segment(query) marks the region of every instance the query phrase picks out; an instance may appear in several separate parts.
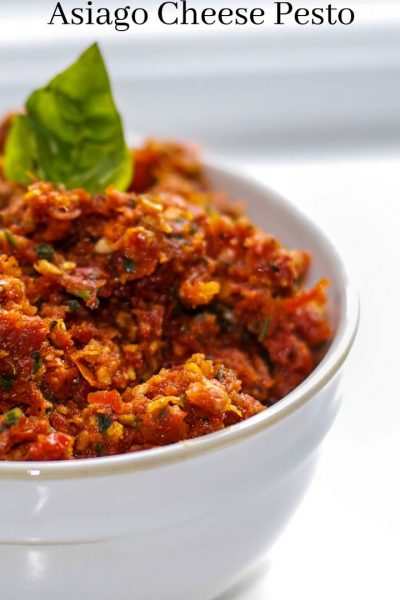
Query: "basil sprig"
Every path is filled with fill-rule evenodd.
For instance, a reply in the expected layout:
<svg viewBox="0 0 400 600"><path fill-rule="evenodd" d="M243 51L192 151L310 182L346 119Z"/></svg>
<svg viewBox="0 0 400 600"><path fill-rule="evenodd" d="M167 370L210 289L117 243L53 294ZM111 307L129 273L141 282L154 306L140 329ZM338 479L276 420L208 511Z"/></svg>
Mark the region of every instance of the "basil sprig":
<svg viewBox="0 0 400 600"><path fill-rule="evenodd" d="M114 102L109 78L99 47L95 44L88 48L74 64L51 80L48 85L33 92L25 103L26 114L15 116L6 144L4 166L6 177L12 181L28 184L33 177L64 185L68 188L82 187L93 193L103 191L110 184L124 192L132 178L132 157L125 142L121 118Z"/></svg>

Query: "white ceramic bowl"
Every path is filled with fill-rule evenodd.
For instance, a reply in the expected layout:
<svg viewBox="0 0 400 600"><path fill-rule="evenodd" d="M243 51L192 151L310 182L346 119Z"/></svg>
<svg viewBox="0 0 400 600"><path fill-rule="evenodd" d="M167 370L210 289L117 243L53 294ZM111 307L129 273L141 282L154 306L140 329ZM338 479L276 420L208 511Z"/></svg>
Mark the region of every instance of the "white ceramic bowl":
<svg viewBox="0 0 400 600"><path fill-rule="evenodd" d="M201 438L139 453L98 459L52 463L0 463L0 567L1 597L7 600L36 600L82 598L101 600L209 600L232 584L268 550L289 520L310 482L320 444L332 424L339 406L341 369L355 336L358 319L358 303L351 289L345 267L334 248L319 230L292 206L269 190L232 169L212 161L207 167L214 184L229 191L233 198L246 200L249 213L257 225L276 235L289 246L310 249L314 257L310 281L323 276L331 278L330 300L336 333L330 348L320 365L298 388L265 412L230 428Z"/></svg>

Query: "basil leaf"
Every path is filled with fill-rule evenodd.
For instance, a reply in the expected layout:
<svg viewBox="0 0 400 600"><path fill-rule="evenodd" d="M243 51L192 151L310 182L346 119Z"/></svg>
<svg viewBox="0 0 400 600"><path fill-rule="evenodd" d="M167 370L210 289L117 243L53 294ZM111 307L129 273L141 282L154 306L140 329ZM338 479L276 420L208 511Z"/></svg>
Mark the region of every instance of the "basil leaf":
<svg viewBox="0 0 400 600"><path fill-rule="evenodd" d="M26 115L16 115L13 120L11 128L7 137L4 160L4 171L7 178L12 181L28 185L32 181L32 177L36 176L42 178L37 159L37 150L35 137L31 127L30 121Z"/></svg>
<svg viewBox="0 0 400 600"><path fill-rule="evenodd" d="M0 389L6 392L10 391L14 383L15 378L14 375L2 375L4 376L0 376Z"/></svg>
<svg viewBox="0 0 400 600"><path fill-rule="evenodd" d="M17 407L10 410L4 414L4 422L7 426L11 426L16 424L20 421L19 420L22 415L22 411Z"/></svg>
<svg viewBox="0 0 400 600"><path fill-rule="evenodd" d="M258 341L261 343L263 342L265 338L268 333L270 322L270 318L268 315L264 320L262 324L260 333L258 337Z"/></svg>
<svg viewBox="0 0 400 600"><path fill-rule="evenodd" d="M8 179L23 183L29 183L29 174L71 188L82 187L93 193L101 192L110 184L124 191L132 179L132 158L125 142L121 118L115 105L108 75L99 47L95 44L85 51L75 63L53 79L47 86L33 92L26 102L26 115L16 117L7 140L5 155L5 173Z"/></svg>
<svg viewBox="0 0 400 600"><path fill-rule="evenodd" d="M65 301L65 305L69 307L71 310L76 311L80 310L81 306L79 302L77 300L73 299Z"/></svg>
<svg viewBox="0 0 400 600"><path fill-rule="evenodd" d="M129 273L134 273L136 269L135 263L130 259L125 257L122 258L122 259L125 271Z"/></svg>
<svg viewBox="0 0 400 600"><path fill-rule="evenodd" d="M31 356L33 360L33 374L35 375L39 372L43 365L43 361L42 357L38 351L34 351L31 355Z"/></svg>
<svg viewBox="0 0 400 600"><path fill-rule="evenodd" d="M44 243L35 247L34 250L37 256L41 259L52 261L54 257L54 250L52 246L48 244Z"/></svg>
<svg viewBox="0 0 400 600"><path fill-rule="evenodd" d="M111 426L113 422L110 416L102 413L98 413L97 415L99 431L101 433L105 433L110 426Z"/></svg>

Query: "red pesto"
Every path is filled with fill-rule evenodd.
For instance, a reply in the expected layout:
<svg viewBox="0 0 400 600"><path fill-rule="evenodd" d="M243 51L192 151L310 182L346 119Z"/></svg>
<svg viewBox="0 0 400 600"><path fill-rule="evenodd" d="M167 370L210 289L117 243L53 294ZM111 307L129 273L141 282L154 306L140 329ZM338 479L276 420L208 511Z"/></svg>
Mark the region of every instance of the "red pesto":
<svg viewBox="0 0 400 600"><path fill-rule="evenodd" d="M273 236L259 231L224 193L210 188L195 151L189 146L151 141L135 151L135 177L128 194L109 189L102 195L91 196L84 190L67 190L39 180L27 188L8 183L0 173L0 460L53 460L85 458L131 452L168 444L220 430L266 409L302 382L318 363L332 335L324 313L326 280L307 290L303 286L311 259L306 251L285 249ZM7 132L7 122L0 129L0 150Z"/></svg>

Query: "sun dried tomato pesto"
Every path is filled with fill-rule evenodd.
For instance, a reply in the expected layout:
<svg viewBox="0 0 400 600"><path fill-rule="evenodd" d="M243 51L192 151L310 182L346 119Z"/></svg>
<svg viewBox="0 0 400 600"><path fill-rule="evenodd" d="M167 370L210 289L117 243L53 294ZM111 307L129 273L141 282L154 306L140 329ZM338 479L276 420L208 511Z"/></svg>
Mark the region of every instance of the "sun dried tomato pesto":
<svg viewBox="0 0 400 600"><path fill-rule="evenodd" d="M310 289L303 288L311 257L306 251L285 249L273 236L258 230L224 193L210 188L195 152L188 146L151 141L135 151L135 177L127 194L109 188L103 195L91 195L83 189L69 190L38 180L27 187L11 184L0 178L0 460L59 460L118 454L160 446L220 430L264 410L302 382L317 364L332 333L325 316L325 280ZM6 123L0 130L0 141L6 137Z"/></svg>

